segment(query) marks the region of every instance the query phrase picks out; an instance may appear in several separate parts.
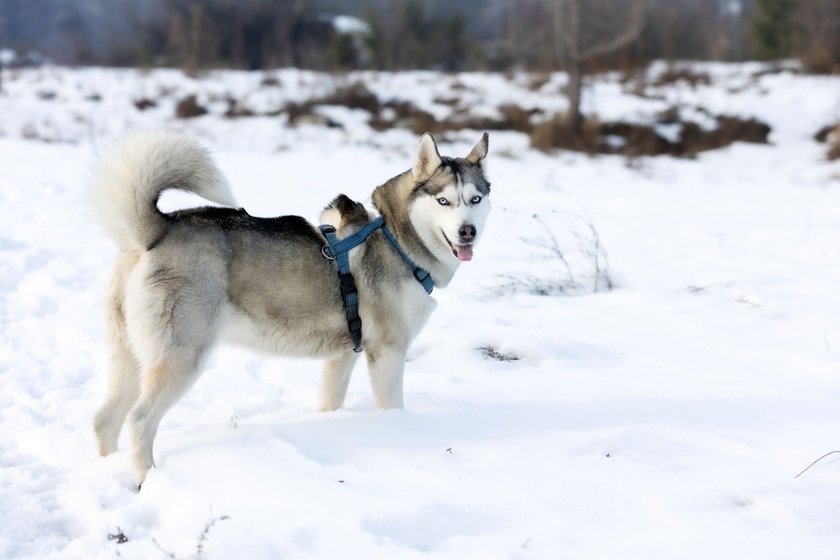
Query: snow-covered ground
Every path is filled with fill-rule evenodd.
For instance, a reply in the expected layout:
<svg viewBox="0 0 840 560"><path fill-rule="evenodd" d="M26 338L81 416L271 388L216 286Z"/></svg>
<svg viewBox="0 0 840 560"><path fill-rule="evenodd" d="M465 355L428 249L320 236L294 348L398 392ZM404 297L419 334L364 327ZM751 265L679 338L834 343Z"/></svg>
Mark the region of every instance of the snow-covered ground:
<svg viewBox="0 0 840 560"><path fill-rule="evenodd" d="M834 454L794 479L814 458L840 447L840 163L827 163L812 136L819 127L840 120L840 78L758 73L759 65L707 65L712 85L651 87L644 98L632 95L614 75L594 79L585 92L585 111L609 118L642 120L676 102L761 119L773 126L770 145L737 144L693 159L600 157L532 151L524 134L493 132L490 160L494 207L484 239L448 289L435 292L440 306L412 348L406 370L406 412L377 412L360 362L344 410L323 414L313 411L320 364L259 355L233 348L217 350L199 382L163 421L156 443L157 464L138 495L125 451L104 459L97 456L90 420L104 393L104 336L99 303L116 249L91 220L87 187L89 168L109 143L131 130L158 125L188 130L212 149L242 205L255 215L301 214L313 220L338 191L363 200L378 183L408 168L417 137L406 130L372 132L363 111L334 107L322 109L345 127L287 126L284 117L223 118L228 94L259 112L328 92L336 82L361 79L380 97L409 100L443 118L449 107L434 100L454 93L488 116L507 101L555 112L564 108L559 74L532 92L525 76L368 73L346 78L289 70L272 73L280 85L263 84L264 75L222 71L194 81L177 72L48 68L4 73L0 101L0 427L0 558L213 558L582 559L837 558L840 553L840 462ZM542 286L569 280L552 241L566 256L578 285L571 297L538 295L514 288L535 277ZM594 293L592 225L597 233L615 288ZM212 114L187 121L173 119L175 100L195 92ZM480 133L464 130L440 142L443 154L465 155ZM159 106L140 112L131 102L145 97ZM188 203L168 196L165 207Z"/></svg>

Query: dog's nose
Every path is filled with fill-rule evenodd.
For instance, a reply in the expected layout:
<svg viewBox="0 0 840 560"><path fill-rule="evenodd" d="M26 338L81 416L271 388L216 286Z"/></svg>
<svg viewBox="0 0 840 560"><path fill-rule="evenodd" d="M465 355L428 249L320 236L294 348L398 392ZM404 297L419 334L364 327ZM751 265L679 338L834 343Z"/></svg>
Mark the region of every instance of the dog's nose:
<svg viewBox="0 0 840 560"><path fill-rule="evenodd" d="M458 231L462 241L469 242L473 241L476 235L476 228L471 224L465 224L460 227Z"/></svg>

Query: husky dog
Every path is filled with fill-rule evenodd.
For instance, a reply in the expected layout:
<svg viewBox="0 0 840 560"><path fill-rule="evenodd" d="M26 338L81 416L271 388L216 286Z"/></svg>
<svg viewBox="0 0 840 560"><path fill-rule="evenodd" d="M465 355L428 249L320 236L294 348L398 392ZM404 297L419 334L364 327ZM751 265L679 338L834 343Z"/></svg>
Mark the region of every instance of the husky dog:
<svg viewBox="0 0 840 560"><path fill-rule="evenodd" d="M100 220L120 249L104 301L111 358L107 397L93 420L101 455L114 453L123 423L129 424L132 457L140 484L153 464L153 442L161 418L196 380L213 345L224 339L288 356L326 358L319 390L319 410L330 411L342 406L357 355L350 332L335 263L329 257L321 231L299 216L256 218L236 206L225 179L205 150L178 133L154 131L131 136L100 164L92 188ZM486 133L465 158L441 157L431 134L420 138L412 168L373 190L372 202L388 229L374 231L363 244L349 251L349 263L358 293L358 313L362 320L361 347L367 356L376 406L381 409L403 408L403 372L407 349L436 305L385 235L389 232L409 259L430 273L436 287L446 287L461 262L470 260L490 209L485 159L489 147ZM339 239L345 239L374 219L364 206L341 194L323 211L322 221L333 226ZM166 188L185 190L224 206L183 210L165 214L156 207L160 195Z"/></svg>

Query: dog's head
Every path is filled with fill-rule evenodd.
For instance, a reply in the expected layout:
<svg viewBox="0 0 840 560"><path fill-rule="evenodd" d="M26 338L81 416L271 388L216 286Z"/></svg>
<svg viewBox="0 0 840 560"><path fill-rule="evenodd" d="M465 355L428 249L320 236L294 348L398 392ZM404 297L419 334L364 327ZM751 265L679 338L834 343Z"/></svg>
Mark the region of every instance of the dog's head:
<svg viewBox="0 0 840 560"><path fill-rule="evenodd" d="M490 185L486 173L486 160L489 138L486 132L465 158L441 157L434 139L429 133L424 134L417 148L415 159L410 173L414 183L409 205L409 216L412 224L428 249L442 262L450 262L455 265L472 259L474 246L481 235L490 209Z"/></svg>

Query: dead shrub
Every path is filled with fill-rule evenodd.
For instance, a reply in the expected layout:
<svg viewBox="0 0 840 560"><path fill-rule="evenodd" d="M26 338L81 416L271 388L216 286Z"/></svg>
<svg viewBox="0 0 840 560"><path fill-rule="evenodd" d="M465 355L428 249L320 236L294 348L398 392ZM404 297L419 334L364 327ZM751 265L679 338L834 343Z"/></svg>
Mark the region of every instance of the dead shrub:
<svg viewBox="0 0 840 560"><path fill-rule="evenodd" d="M656 115L657 122L664 124L675 124L680 122L680 112L678 106L670 106L670 107Z"/></svg>
<svg viewBox="0 0 840 560"><path fill-rule="evenodd" d="M347 86L338 88L330 94L322 98L311 101L313 104L326 105L339 105L354 109L362 109L374 114L378 113L381 108L381 104L377 96L370 91L362 82L355 82Z"/></svg>
<svg viewBox="0 0 840 560"><path fill-rule="evenodd" d="M720 148L730 145L735 142L759 143L764 144L768 143L768 136L771 130L770 126L756 119L742 119L738 117L726 116L718 116L716 119L718 127L707 131L694 122L683 122L680 138L675 151L678 155L693 156L701 152Z"/></svg>
<svg viewBox="0 0 840 560"><path fill-rule="evenodd" d="M536 91L540 90L544 86L551 80L551 74L542 72L544 73L536 73L530 76L527 84L526 88L531 91Z"/></svg>
<svg viewBox="0 0 840 560"><path fill-rule="evenodd" d="M409 102L392 100L382 104L380 111L373 115L370 125L376 130L384 130L390 128L406 128L417 134L421 134L425 132L440 133L445 130L432 114L418 108Z"/></svg>
<svg viewBox="0 0 840 560"><path fill-rule="evenodd" d="M684 82L694 88L700 85L709 85L712 83L711 76L704 72L697 72L689 68L672 67L667 69L661 74L657 78L653 84L659 87L680 82Z"/></svg>
<svg viewBox="0 0 840 560"><path fill-rule="evenodd" d="M814 135L814 139L818 142L823 143L827 142L832 134L840 127L840 123L833 123L835 124L830 124L823 127Z"/></svg>
<svg viewBox="0 0 840 560"><path fill-rule="evenodd" d="M228 107L224 115L227 118L233 119L238 118L255 116L254 112L246 107L240 105L236 99L232 98L227 98Z"/></svg>
<svg viewBox="0 0 840 560"><path fill-rule="evenodd" d="M457 97L436 97L433 101L438 104L445 105L451 107L457 107L460 103L460 99Z"/></svg>
<svg viewBox="0 0 840 560"><path fill-rule="evenodd" d="M738 141L767 144L770 128L767 124L755 119L745 119L729 116L717 116L717 128L706 130L696 123L679 119L679 110L671 108L658 116L658 122L665 124L680 124L679 141L673 142L659 134L654 126L621 121L600 123L593 119L584 119L579 131L573 131L568 127L564 116L558 116L534 127L531 133L531 147L543 150L558 148L579 151L592 154L620 154L628 157L653 156L666 154L691 157L700 152L724 147Z"/></svg>
<svg viewBox="0 0 840 560"><path fill-rule="evenodd" d="M176 117L182 119L192 118L204 115L209 111L198 103L196 95L189 95L177 103L176 108Z"/></svg>
<svg viewBox="0 0 840 560"><path fill-rule="evenodd" d="M831 134L827 136L827 139L830 143L826 156L829 161L840 159L840 125L837 125L833 130Z"/></svg>
<svg viewBox="0 0 840 560"><path fill-rule="evenodd" d="M575 131L568 124L566 114L559 114L548 120L533 127L530 134L531 146L544 151L556 148L568 149L592 154L597 153L603 153L604 149L601 145L600 126L596 119L583 119L579 130Z"/></svg>
<svg viewBox="0 0 840 560"><path fill-rule="evenodd" d="M326 116L315 111L317 105L312 102L305 102L303 103L289 103L285 106L284 111L288 116L289 123L293 126L309 125L324 126L331 128L341 128L341 124L334 121Z"/></svg>
<svg viewBox="0 0 840 560"><path fill-rule="evenodd" d="M816 74L831 74L840 72L840 61L835 51L834 53L829 45L821 43L816 43L798 57L803 66L803 68L806 72Z"/></svg>
<svg viewBox="0 0 840 560"><path fill-rule="evenodd" d="M826 154L826 158L830 161L840 159L840 122L822 127L815 135L814 139L821 143L828 143L829 145Z"/></svg>
<svg viewBox="0 0 840 560"><path fill-rule="evenodd" d="M620 146L615 146L607 141L607 153L610 153L609 147L617 153L630 157L652 156L673 153L673 145L667 140L658 134L653 127L636 123L618 122L608 122L601 125L598 131L603 138L611 136L621 138L622 142Z"/></svg>
<svg viewBox="0 0 840 560"><path fill-rule="evenodd" d="M146 98L143 98L133 101L133 105L140 111L144 111L148 109L157 107L157 103L150 99Z"/></svg>
<svg viewBox="0 0 840 560"><path fill-rule="evenodd" d="M283 110L287 115L290 122L292 122L303 116L312 114L315 105L310 102L298 103L294 102L290 102L285 105Z"/></svg>
<svg viewBox="0 0 840 560"><path fill-rule="evenodd" d="M515 130L528 133L534 128L531 120L532 116L543 113L538 109L524 109L517 105L511 104L503 104L498 109L502 116L498 130Z"/></svg>
<svg viewBox="0 0 840 560"><path fill-rule="evenodd" d="M492 345L487 345L476 348L484 358L502 362L512 362L517 361L521 358L517 354L510 352L504 352Z"/></svg>
<svg viewBox="0 0 840 560"><path fill-rule="evenodd" d="M280 80L277 76L267 75L262 78L260 85L263 87L282 87L282 84Z"/></svg>
<svg viewBox="0 0 840 560"><path fill-rule="evenodd" d="M737 141L766 144L768 141L768 136L772 128L765 123L753 118L747 119L742 119L738 117L726 116L720 116L717 118L718 126L718 136L720 141L727 145Z"/></svg>

